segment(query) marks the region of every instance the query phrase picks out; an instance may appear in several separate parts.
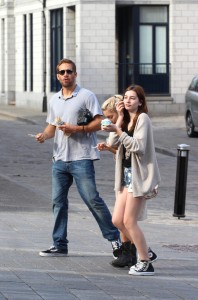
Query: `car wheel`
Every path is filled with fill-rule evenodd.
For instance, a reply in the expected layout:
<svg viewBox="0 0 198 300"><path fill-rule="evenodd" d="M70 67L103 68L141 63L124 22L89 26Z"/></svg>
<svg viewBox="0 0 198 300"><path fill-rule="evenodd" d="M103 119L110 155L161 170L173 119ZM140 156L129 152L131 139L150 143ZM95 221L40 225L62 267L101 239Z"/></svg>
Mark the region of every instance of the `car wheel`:
<svg viewBox="0 0 198 300"><path fill-rule="evenodd" d="M189 111L186 117L186 127L187 135L190 137L194 137L196 133L195 133L194 129L195 127L193 121L192 116L190 112Z"/></svg>

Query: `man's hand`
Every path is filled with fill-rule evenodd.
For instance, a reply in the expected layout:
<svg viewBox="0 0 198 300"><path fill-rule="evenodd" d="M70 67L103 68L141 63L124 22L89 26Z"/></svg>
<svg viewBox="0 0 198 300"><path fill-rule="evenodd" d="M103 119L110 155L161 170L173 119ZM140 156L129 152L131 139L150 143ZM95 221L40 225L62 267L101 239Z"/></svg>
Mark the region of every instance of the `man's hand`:
<svg viewBox="0 0 198 300"><path fill-rule="evenodd" d="M47 135L44 131L43 133L40 133L36 134L35 139L40 143L45 143L43 142L47 139Z"/></svg>
<svg viewBox="0 0 198 300"><path fill-rule="evenodd" d="M80 126L73 125L68 123L64 123L63 125L56 126L58 127L56 128L60 130L64 132L63 133L67 135L73 133L77 132L79 127Z"/></svg>
<svg viewBox="0 0 198 300"><path fill-rule="evenodd" d="M54 137L55 132L56 128L56 126L49 124L42 133L40 133L36 134L35 138L37 142L38 141L40 143L44 143L45 140Z"/></svg>

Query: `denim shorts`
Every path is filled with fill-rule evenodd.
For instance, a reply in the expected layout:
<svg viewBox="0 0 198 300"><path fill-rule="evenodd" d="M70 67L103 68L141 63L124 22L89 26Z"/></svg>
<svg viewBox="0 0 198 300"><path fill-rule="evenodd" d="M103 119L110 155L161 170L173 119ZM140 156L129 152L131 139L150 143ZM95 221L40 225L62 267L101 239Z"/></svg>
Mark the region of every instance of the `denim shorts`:
<svg viewBox="0 0 198 300"><path fill-rule="evenodd" d="M128 192L133 192L132 189L132 171L131 167L128 168L124 167L124 173L122 185L127 188L128 188Z"/></svg>

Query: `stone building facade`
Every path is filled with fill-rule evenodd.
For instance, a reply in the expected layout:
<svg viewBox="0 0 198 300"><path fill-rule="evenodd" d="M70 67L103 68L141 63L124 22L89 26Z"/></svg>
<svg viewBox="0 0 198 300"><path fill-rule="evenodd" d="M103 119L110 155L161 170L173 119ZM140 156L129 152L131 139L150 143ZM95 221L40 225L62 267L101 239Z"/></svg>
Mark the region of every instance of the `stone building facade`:
<svg viewBox="0 0 198 300"><path fill-rule="evenodd" d="M55 67L59 59L65 57L76 61L78 75L77 80L78 84L94 91L101 103L110 95L120 93L131 83L141 84L145 88L150 111L157 116L168 113L183 113L185 92L192 77L198 72L198 56L197 52L198 44L198 0L192 0L99 0L0 0L0 103L24 106L45 111L50 97L60 88L56 79Z"/></svg>

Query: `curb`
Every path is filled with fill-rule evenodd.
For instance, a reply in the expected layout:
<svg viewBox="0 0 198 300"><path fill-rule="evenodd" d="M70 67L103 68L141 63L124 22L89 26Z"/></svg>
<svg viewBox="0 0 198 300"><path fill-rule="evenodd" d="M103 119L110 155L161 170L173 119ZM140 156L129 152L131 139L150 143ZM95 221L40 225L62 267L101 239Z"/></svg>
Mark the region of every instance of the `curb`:
<svg viewBox="0 0 198 300"><path fill-rule="evenodd" d="M165 148L163 148L159 146L155 146L155 148L156 152L162 154L173 157L177 157L177 154L174 152Z"/></svg>
<svg viewBox="0 0 198 300"><path fill-rule="evenodd" d="M35 125L39 125L39 123L35 121L28 119L30 118L18 116L16 114L6 111L1 111L0 109L0 115L7 116L13 118L14 120L18 120L29 124ZM160 153L169 156L174 157L178 156L174 152L165 148L163 148L159 146L155 146L155 149L157 153ZM97 138L98 137L106 140L107 136L108 135L103 134L100 132L98 132L97 134Z"/></svg>
<svg viewBox="0 0 198 300"><path fill-rule="evenodd" d="M4 112L0 111L0 115L9 117L15 120L24 121L22 122L28 123L34 125L38 125L38 123L35 123L37 122L31 120L24 117L21 117L17 116L14 114L8 112Z"/></svg>

